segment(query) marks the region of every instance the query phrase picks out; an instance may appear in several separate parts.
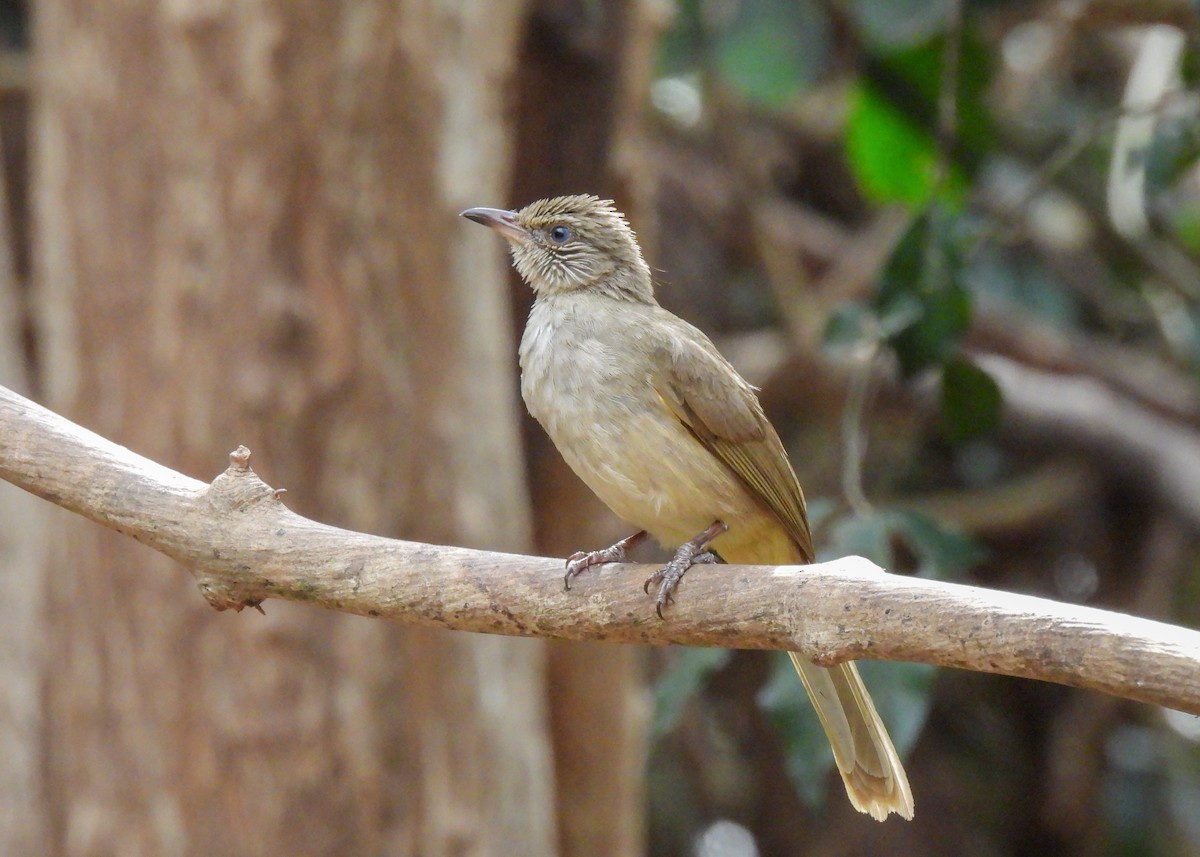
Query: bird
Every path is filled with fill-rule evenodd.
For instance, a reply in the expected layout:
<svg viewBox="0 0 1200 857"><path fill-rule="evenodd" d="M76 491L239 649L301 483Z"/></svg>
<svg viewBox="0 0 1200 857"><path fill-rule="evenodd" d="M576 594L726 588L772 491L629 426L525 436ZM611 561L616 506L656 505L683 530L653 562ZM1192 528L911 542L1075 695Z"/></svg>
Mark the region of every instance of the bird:
<svg viewBox="0 0 1200 857"><path fill-rule="evenodd" d="M586 194L540 199L518 210L472 207L460 215L492 229L507 240L514 266L535 296L519 346L521 398L574 472L619 517L638 530L605 550L575 552L566 562L565 585L592 566L621 561L648 536L676 553L646 581L646 590L656 586L655 608L661 618L687 568L701 562L771 565L813 563L815 556L803 493L780 438L764 414L756 393L701 330L662 307L655 298L652 276L633 230L613 201ZM852 806L882 822L892 813L911 820L914 806L910 785L896 750L853 661L825 668L789 652L829 741Z"/></svg>

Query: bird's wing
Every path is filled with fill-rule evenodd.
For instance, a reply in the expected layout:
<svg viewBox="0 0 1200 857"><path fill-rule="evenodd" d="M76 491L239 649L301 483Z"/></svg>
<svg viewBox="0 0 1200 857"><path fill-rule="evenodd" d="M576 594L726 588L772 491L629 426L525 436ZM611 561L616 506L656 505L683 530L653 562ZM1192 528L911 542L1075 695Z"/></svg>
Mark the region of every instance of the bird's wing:
<svg viewBox="0 0 1200 857"><path fill-rule="evenodd" d="M702 444L737 475L742 482L780 521L809 562L815 558L803 494L779 437L765 416L753 388L733 368L702 333L688 325L684 336L673 337L670 346L660 352L664 357L659 374L654 380L655 388L664 403Z"/></svg>

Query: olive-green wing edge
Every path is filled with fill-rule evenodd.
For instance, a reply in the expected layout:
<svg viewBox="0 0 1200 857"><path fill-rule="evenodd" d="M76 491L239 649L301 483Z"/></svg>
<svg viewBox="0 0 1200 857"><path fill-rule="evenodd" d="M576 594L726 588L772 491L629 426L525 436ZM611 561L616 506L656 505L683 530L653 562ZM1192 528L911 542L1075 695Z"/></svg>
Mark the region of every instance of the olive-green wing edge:
<svg viewBox="0 0 1200 857"><path fill-rule="evenodd" d="M656 390L664 403L700 442L730 469L757 498L779 519L809 562L816 559L802 490L787 457L783 444L763 413L754 391L714 349L696 348L672 361L674 365L668 383L656 383ZM747 417L752 415L753 423L748 431ZM735 437L722 436L722 427Z"/></svg>

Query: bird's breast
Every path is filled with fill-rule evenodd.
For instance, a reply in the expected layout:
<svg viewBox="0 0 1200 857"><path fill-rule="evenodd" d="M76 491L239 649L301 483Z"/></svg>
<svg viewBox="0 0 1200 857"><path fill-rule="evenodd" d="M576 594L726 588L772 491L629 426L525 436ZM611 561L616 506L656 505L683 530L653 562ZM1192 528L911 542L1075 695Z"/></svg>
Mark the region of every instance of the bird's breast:
<svg viewBox="0 0 1200 857"><path fill-rule="evenodd" d="M715 520L743 517L757 507L731 472L706 450L668 409L653 387L653 360L617 329L598 330L575 315L534 305L520 347L522 396L531 414L539 421L571 468L615 514L670 546L692 538Z"/></svg>

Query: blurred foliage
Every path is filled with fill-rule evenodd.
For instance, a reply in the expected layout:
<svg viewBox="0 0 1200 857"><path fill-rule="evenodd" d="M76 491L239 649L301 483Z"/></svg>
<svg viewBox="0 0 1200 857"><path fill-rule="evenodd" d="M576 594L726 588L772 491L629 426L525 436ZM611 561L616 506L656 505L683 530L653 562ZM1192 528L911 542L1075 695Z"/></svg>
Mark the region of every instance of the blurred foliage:
<svg viewBox="0 0 1200 857"><path fill-rule="evenodd" d="M714 43L715 66L722 78L741 95L754 103L769 107L783 106L817 76L822 67L829 42L826 22L814 6L803 3L747 3L733 5L735 12L718 33Z"/></svg>
<svg viewBox="0 0 1200 857"><path fill-rule="evenodd" d="M946 362L943 368L942 381L941 409L945 434L948 439L956 443L972 439L995 429L999 425L1002 402L1002 394L996 382L983 370L968 358L958 357Z"/></svg>
<svg viewBox="0 0 1200 857"><path fill-rule="evenodd" d="M969 537L921 512L903 509L886 509L860 513L840 518L832 528L827 547L820 552L830 558L854 555L865 557L883 568L895 571L906 567L897 554L897 549L902 549L915 559L913 573L917 576L933 579L950 579L984 559L985 551Z"/></svg>
<svg viewBox="0 0 1200 857"><path fill-rule="evenodd" d="M872 306L880 318L888 321L880 327L889 331L886 340L893 349L905 375L910 377L923 370L943 365L954 357L971 320L971 300L961 276L960 256L956 236L947 222L952 219L939 204L932 203L903 238L881 274Z"/></svg>
<svg viewBox="0 0 1200 857"><path fill-rule="evenodd" d="M1081 340L1103 338L1136 348L1193 378L1200 375L1200 122L1195 87L1200 78L1200 51L1191 43L1179 71L1181 91L1169 91L1159 107L1152 137L1128 168L1144 180L1148 235L1125 237L1111 227L1104 193L1138 24L1188 19L1195 39L1197 7L1180 4L1058 4L966 3L957 17L950 0L849 0L834 4L805 0L682 0L660 50L660 76L688 82L697 106L679 126L690 137L719 137L731 119L783 130L777 138L837 146L842 173L818 166L817 172L847 177L852 187L810 192L803 179L768 190L818 210L836 200L826 215L862 224L883 206L902 206L912 219L867 293L850 295L827 319L823 343L839 356L888 355L905 380L938 385L939 416L933 434L944 460L980 459L979 449L993 449L1003 407L1000 388L972 357L967 342L979 313L998 307ZM888 569L951 580L985 560L989 553L952 526L903 508L864 509L818 497L809 504L815 528L823 526L823 556L862 554ZM798 791L816 801L832 756L785 657L779 656L759 699L788 748L788 764ZM902 752L919 729L929 707L932 671L919 667L865 664L869 686ZM1143 765L1134 777L1118 765L1106 787L1118 791L1113 853L1184 853L1148 839L1152 811L1138 804L1148 795ZM711 652L681 656L660 687L660 726L667 729L684 704L724 662ZM976 489L1003 479L1011 468L980 467L986 479L964 480L957 467L942 481ZM1172 801L1196 806L1196 779L1176 775ZM944 69L952 59L957 72L947 93Z"/></svg>
<svg viewBox="0 0 1200 857"><path fill-rule="evenodd" d="M714 3L701 0L681 0L676 24L665 37L660 49L660 67L665 75L680 75L701 71L749 102L767 109L783 108L819 77L825 68L831 43L828 18L817 4L808 2Z"/></svg>
<svg viewBox="0 0 1200 857"><path fill-rule="evenodd" d="M676 726L687 704L703 687L708 677L728 663L731 655L730 650L705 648L684 647L674 649L671 666L655 685L655 715L651 733L655 737L661 737Z"/></svg>

